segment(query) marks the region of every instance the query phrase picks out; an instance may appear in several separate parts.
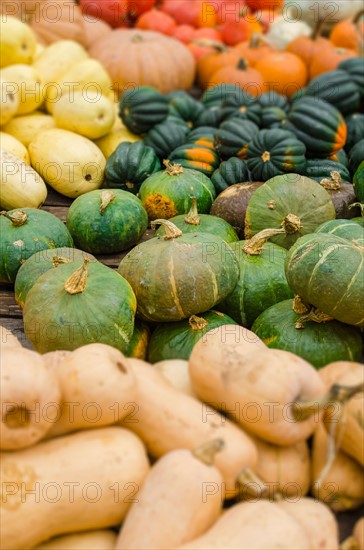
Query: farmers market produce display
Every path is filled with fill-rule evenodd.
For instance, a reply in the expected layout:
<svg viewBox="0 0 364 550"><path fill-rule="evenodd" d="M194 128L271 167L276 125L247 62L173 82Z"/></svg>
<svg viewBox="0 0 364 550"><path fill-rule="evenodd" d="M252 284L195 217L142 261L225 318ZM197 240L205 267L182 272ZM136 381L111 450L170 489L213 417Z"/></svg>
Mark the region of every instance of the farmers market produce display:
<svg viewBox="0 0 364 550"><path fill-rule="evenodd" d="M0 544L4 550L37 549L158 550L364 550L364 361L364 15L361 2L338 2L334 22L325 2L292 2L256 0L78 0L2 0L0 8L0 274L2 309L0 324L1 477Z"/></svg>

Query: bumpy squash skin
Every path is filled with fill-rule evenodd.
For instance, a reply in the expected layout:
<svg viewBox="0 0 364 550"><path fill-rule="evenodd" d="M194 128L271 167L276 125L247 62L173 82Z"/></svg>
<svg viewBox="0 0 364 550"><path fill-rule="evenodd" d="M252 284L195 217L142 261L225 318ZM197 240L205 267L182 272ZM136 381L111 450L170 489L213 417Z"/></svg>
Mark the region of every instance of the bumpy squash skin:
<svg viewBox="0 0 364 550"><path fill-rule="evenodd" d="M364 314L362 296L363 290L364 272L363 249L345 239L328 234L316 233L300 238L289 251L286 260L285 269L288 282L294 292L300 295L303 300L339 321L360 327L364 326Z"/></svg>
<svg viewBox="0 0 364 550"><path fill-rule="evenodd" d="M168 159L174 163L180 164L185 168L191 169L199 171L209 177L213 174L214 171L218 168L220 161L218 154L210 146L208 147L194 143L187 143L177 148L170 153Z"/></svg>
<svg viewBox="0 0 364 550"><path fill-rule="evenodd" d="M127 128L135 134L143 134L165 119L168 114L168 101L166 97L153 87L147 86L140 86L133 89L127 90L121 97L119 105L119 111L120 117Z"/></svg>
<svg viewBox="0 0 364 550"><path fill-rule="evenodd" d="M304 328L300 329L295 328L295 324L302 315L295 313L292 308L292 300L286 300L272 306L260 315L253 324L252 331L260 337L269 348L286 350L298 355L309 362L318 369L336 360L351 361L361 361L363 347L360 330L334 320L326 323L318 323L310 321L304 324Z"/></svg>
<svg viewBox="0 0 364 550"><path fill-rule="evenodd" d="M88 265L88 273L85 290L76 294L69 294L65 289L65 284L78 268L82 267L82 262L78 261L60 266L55 270L51 270L43 274L28 293L24 311L24 322L25 334L36 350L41 353L59 350L73 350L87 344L96 342L110 345L123 352L127 351L134 329L134 317L136 309L136 301L135 296L129 284L115 272L98 262L93 262Z"/></svg>
<svg viewBox="0 0 364 550"><path fill-rule="evenodd" d="M180 229L184 233L210 233L223 239L225 242L230 243L238 241L238 236L235 230L228 222L217 216L213 216L209 214L199 214L200 223L196 225L185 221L186 215L181 215L171 218L170 221ZM163 236L164 232L163 228L161 227L156 231L155 236Z"/></svg>
<svg viewBox="0 0 364 550"><path fill-rule="evenodd" d="M255 123L248 120L242 120L238 118L232 118L225 121L216 132L214 141L215 147L220 156L225 159L235 156L241 159L246 158L246 153L248 144L259 131L258 127Z"/></svg>
<svg viewBox="0 0 364 550"><path fill-rule="evenodd" d="M161 123L155 126L148 132L144 138L144 144L152 148L158 156L161 161L167 158L172 151L185 143L188 132L188 128L189 127L164 121Z"/></svg>
<svg viewBox="0 0 364 550"><path fill-rule="evenodd" d="M159 237L138 245L121 261L118 271L131 285L136 295L138 304L138 317L144 320L164 322L181 320L187 318L192 314L198 314L212 308L232 291L237 282L239 270L237 262L229 245L218 237L205 233L191 233L169 240Z"/></svg>
<svg viewBox="0 0 364 550"><path fill-rule="evenodd" d="M364 246L364 229L360 224L353 220L335 219L336 220L331 220L320 225L315 231L315 233L328 233L348 240L359 246Z"/></svg>
<svg viewBox="0 0 364 550"><path fill-rule="evenodd" d="M67 226L77 246L83 250L96 254L103 254L116 253L129 248L139 241L148 226L148 216L139 199L126 191L116 189L112 192L114 197L101 213L102 198L108 192L97 190L80 196L72 203L67 216Z"/></svg>
<svg viewBox="0 0 364 550"><path fill-rule="evenodd" d="M250 328L258 316L269 307L281 301L294 296L286 280L284 268L286 249L269 242L265 243L262 252L258 255L250 255L245 253L242 248L246 241L239 241L230 245L234 252L239 264L239 280L232 293L228 295L226 299L219 304L218 308L229 315L238 323L245 327Z"/></svg>
<svg viewBox="0 0 364 550"><path fill-rule="evenodd" d="M211 180L215 187L216 191L218 194L225 190L231 185L238 183L242 183L249 180L249 173L246 162L242 160L235 157L231 157L231 158L221 163L218 169L214 171L212 175Z"/></svg>
<svg viewBox="0 0 364 550"><path fill-rule="evenodd" d="M16 301L20 307L24 307L25 301L27 294L41 275L51 269L57 268L64 263L68 263L86 258L88 258L92 261L96 261L95 257L86 252L73 248L56 248L43 250L34 254L23 263L18 272L15 281L14 289Z"/></svg>
<svg viewBox="0 0 364 550"><path fill-rule="evenodd" d="M188 360L194 346L206 332L223 325L236 325L237 323L227 315L212 310L205 313L198 314L198 318L204 319L207 323L205 327L200 329L196 328L196 324L193 324L193 320L186 319L176 323L160 324L154 331L151 338L148 349L148 361L151 363L172 359L183 359Z"/></svg>
<svg viewBox="0 0 364 550"><path fill-rule="evenodd" d="M73 247L73 241L69 232L63 223L55 216L45 211L31 208L25 208L21 210L12 210L7 213L11 215L18 211L26 213L27 219L23 226L16 226L8 219L2 215L0 217L0 231L2 243L2 252L0 256L0 282L7 283L14 283L18 271L23 262L40 250L49 249L60 247Z"/></svg>

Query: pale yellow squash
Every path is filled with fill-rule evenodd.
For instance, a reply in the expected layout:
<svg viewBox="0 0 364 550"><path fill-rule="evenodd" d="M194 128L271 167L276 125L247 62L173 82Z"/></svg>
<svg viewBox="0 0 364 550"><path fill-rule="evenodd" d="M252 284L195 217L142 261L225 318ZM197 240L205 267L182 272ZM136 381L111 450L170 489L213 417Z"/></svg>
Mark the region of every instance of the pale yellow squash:
<svg viewBox="0 0 364 550"><path fill-rule="evenodd" d="M122 128L116 131L112 131L99 139L95 140L96 145L100 148L106 159L110 157L110 156L120 144L126 141L131 142L141 141L141 137L132 133L127 129Z"/></svg>
<svg viewBox="0 0 364 550"><path fill-rule="evenodd" d="M28 147L31 141L32 141L43 131L50 129L55 128L56 124L52 116L37 111L28 115L21 116L17 116L8 122L2 129L5 132L11 135L20 141L24 146Z"/></svg>
<svg viewBox="0 0 364 550"><path fill-rule="evenodd" d="M38 546L37 546L35 550L114 550L117 536L113 530L98 530L79 533L57 537Z"/></svg>
<svg viewBox="0 0 364 550"><path fill-rule="evenodd" d="M54 83L48 92L53 94L58 85L56 83L63 73L73 66L89 57L87 52L81 45L74 41L70 40L62 40L45 47L44 49L36 58L33 65L40 75L44 84Z"/></svg>
<svg viewBox="0 0 364 550"><path fill-rule="evenodd" d="M12 154L29 165L30 161L29 154L27 148L16 138L10 134L4 132L0 132L0 148Z"/></svg>
<svg viewBox="0 0 364 550"><path fill-rule="evenodd" d="M188 361L175 359L173 360L166 360L155 363L153 367L161 373L165 379L169 382L177 389L190 396L197 398L196 394L193 389L190 378L189 373L189 368Z"/></svg>
<svg viewBox="0 0 364 550"><path fill-rule="evenodd" d="M14 93L17 93L19 97L19 106L17 111L17 115L21 115L28 114L40 108L44 100L44 93L40 75L36 69L32 66L24 64L15 64L7 67L1 71L1 77L13 84L14 88Z"/></svg>
<svg viewBox="0 0 364 550"><path fill-rule="evenodd" d="M30 27L15 17L8 16L0 18L0 68L19 63L31 64L33 60L37 43L35 34Z"/></svg>
<svg viewBox="0 0 364 550"><path fill-rule="evenodd" d="M19 96L14 89L14 85L9 81L0 76L0 126L2 126L11 120L17 113L19 106L20 100Z"/></svg>

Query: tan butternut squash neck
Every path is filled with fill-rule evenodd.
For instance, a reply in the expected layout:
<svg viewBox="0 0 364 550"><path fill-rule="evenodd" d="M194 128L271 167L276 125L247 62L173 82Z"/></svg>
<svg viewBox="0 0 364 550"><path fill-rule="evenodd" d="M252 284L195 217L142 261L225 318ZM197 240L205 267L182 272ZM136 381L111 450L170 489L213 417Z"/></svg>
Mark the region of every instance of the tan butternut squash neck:
<svg viewBox="0 0 364 550"><path fill-rule="evenodd" d="M64 286L65 291L72 295L76 294L81 293L86 289L88 273L88 269L89 259L85 258L82 266L78 269L69 277Z"/></svg>
<svg viewBox="0 0 364 550"><path fill-rule="evenodd" d="M303 421L307 419L320 409L324 409L330 404L335 403L344 404L358 393L364 392L364 383L351 386L346 386L335 383L325 395L314 400L303 401L294 403L292 407L293 416L296 421Z"/></svg>
<svg viewBox="0 0 364 550"><path fill-rule="evenodd" d="M238 476L237 481L244 489L245 494L255 497L261 498L263 496L267 493L268 489L267 485L260 478L252 469L248 467L243 470Z"/></svg>
<svg viewBox="0 0 364 550"><path fill-rule="evenodd" d="M220 438L216 438L204 444L192 451L192 455L199 460L208 466L212 466L214 463L215 455L219 452L223 450L225 446L225 442Z"/></svg>
<svg viewBox="0 0 364 550"><path fill-rule="evenodd" d="M27 221L27 216L25 212L18 210L16 210L11 213L4 211L0 212L0 214L10 220L14 226L20 226L24 225Z"/></svg>

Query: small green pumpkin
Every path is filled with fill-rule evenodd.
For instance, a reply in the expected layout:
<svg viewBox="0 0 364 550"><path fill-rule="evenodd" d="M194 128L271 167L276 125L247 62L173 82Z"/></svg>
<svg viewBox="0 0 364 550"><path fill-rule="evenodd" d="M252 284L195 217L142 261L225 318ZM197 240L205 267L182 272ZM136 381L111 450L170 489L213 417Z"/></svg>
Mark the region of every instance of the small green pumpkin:
<svg viewBox="0 0 364 550"><path fill-rule="evenodd" d="M314 233L301 237L288 252L286 260L285 269L288 282L293 291L301 297L304 302L310 304L337 320L351 325L364 326L364 311L362 298L364 290L364 252L363 248L347 240L334 235L322 233Z"/></svg>
<svg viewBox="0 0 364 550"><path fill-rule="evenodd" d="M219 194L230 186L237 183L241 183L245 182L249 180L249 172L247 166L246 161L239 159L236 157L231 157L230 159L221 163L219 167L212 175L211 180L216 190L217 194Z"/></svg>
<svg viewBox="0 0 364 550"><path fill-rule="evenodd" d="M21 210L4 211L0 213L0 231L2 243L2 251L0 255L0 282L5 283L14 283L18 271L21 265L31 256L39 251L47 249L54 249L60 247L73 247L73 240L67 228L61 220L49 212L42 210L30 208L25 208Z"/></svg>
<svg viewBox="0 0 364 550"><path fill-rule="evenodd" d="M349 152L354 146L359 141L364 138L364 113L355 113L350 115L346 118L346 122L348 131L347 140L345 146L345 150Z"/></svg>
<svg viewBox="0 0 364 550"><path fill-rule="evenodd" d="M124 354L128 357L146 360L147 356L147 352L150 340L151 335L151 331L149 327L146 323L142 322L135 318L134 331L132 336L127 350Z"/></svg>
<svg viewBox="0 0 364 550"><path fill-rule="evenodd" d="M360 203L364 203L364 159L359 165L356 170L354 175L353 182L356 197Z"/></svg>
<svg viewBox="0 0 364 550"><path fill-rule="evenodd" d="M261 129L269 129L280 128L281 124L287 118L287 114L284 110L279 107L273 106L269 106L262 109L261 118Z"/></svg>
<svg viewBox="0 0 364 550"><path fill-rule="evenodd" d="M160 218L167 219L180 214L184 214L191 208L191 194L196 197L198 209L200 213L208 213L216 194L215 189L209 178L197 170L186 169L179 164L175 164L165 161L166 169L156 173L145 180L142 185L139 192L139 196L150 220L154 220Z"/></svg>
<svg viewBox="0 0 364 550"><path fill-rule="evenodd" d="M167 158L170 153L176 148L185 143L188 132L188 127L165 121L153 127L144 137L144 144L152 148L160 159L162 161Z"/></svg>
<svg viewBox="0 0 364 550"><path fill-rule="evenodd" d="M325 178L330 178L333 171L337 172L341 175L341 180L345 182L351 182L351 177L348 168L340 163L333 160L320 158L322 159L308 159L305 166L304 175L319 182Z"/></svg>
<svg viewBox="0 0 364 550"><path fill-rule="evenodd" d="M194 126L195 122L204 110L203 104L187 94L183 95L176 95L169 103L169 114L182 118L187 124L191 128Z"/></svg>
<svg viewBox="0 0 364 550"><path fill-rule="evenodd" d="M105 187L125 190L137 194L143 181L151 175L161 169L161 165L155 150L141 142L122 142L107 160L105 171Z"/></svg>
<svg viewBox="0 0 364 550"><path fill-rule="evenodd" d="M348 240L360 246L364 246L364 230L362 226L358 223L352 220L340 219L334 219L336 220L331 220L322 224L317 228L316 227L315 233L326 233L334 235Z"/></svg>
<svg viewBox="0 0 364 550"><path fill-rule="evenodd" d="M363 138L353 146L349 153L349 168L352 174L354 175L359 166L363 160L364 158L364 138Z"/></svg>
<svg viewBox="0 0 364 550"><path fill-rule="evenodd" d="M265 181L277 175L289 172L294 172L299 174L304 171L306 162L305 153L306 149L304 144L288 131L280 129L273 129L269 130L262 130L255 134L247 147L247 164L254 181Z"/></svg>
<svg viewBox="0 0 364 550"><path fill-rule="evenodd" d="M153 363L166 360L177 359L188 360L196 343L209 331L225 325L236 325L235 321L228 316L217 311L211 310L197 315L192 315L187 319L175 323L161 324L154 330L148 348L148 362Z"/></svg>
<svg viewBox="0 0 364 550"><path fill-rule="evenodd" d="M51 269L57 268L61 265L79 260L87 258L91 261L97 261L93 256L81 250L73 248L64 248L47 249L40 251L34 254L23 263L18 272L15 281L14 289L16 302L22 309L25 303L26 297L29 291L34 285L41 275Z"/></svg>
<svg viewBox="0 0 364 550"><path fill-rule="evenodd" d="M136 305L135 296L128 282L116 272L98 262L90 262L86 258L83 262L78 261L61 265L56 269L52 269L41 275L28 293L23 312L25 334L37 352L44 353L57 350L74 350L81 346L95 342L108 344L126 353L133 334Z"/></svg>
<svg viewBox="0 0 364 550"><path fill-rule="evenodd" d="M308 178L297 174L284 174L270 179L255 192L249 201L246 214L245 225L245 233L247 240L262 230L270 228L277 229L283 228L286 232L271 238L272 242L288 249L294 244L299 237L308 233L312 233L321 223L335 218L335 210L329 194L324 188Z"/></svg>
<svg viewBox="0 0 364 550"><path fill-rule="evenodd" d="M131 247L141 238L148 226L148 216L139 199L132 194L115 188L114 190L95 190L80 196L73 202L68 212L66 224L77 246L83 250L96 254L108 254L120 252Z"/></svg>
<svg viewBox="0 0 364 550"><path fill-rule="evenodd" d="M349 78L353 80L356 84L362 97L364 97L364 59L361 57L354 57L345 60L340 63L338 67L341 71L342 70L349 74Z"/></svg>
<svg viewBox="0 0 364 550"><path fill-rule="evenodd" d="M205 146L192 143L187 143L173 150L167 159L175 163L179 164L185 168L198 171L207 176L210 177L220 164L220 160L218 154L210 147Z"/></svg>
<svg viewBox="0 0 364 550"><path fill-rule="evenodd" d="M268 107L277 107L287 113L290 107L287 97L280 94L272 90L261 94L258 99L260 106L264 109Z"/></svg>
<svg viewBox="0 0 364 550"><path fill-rule="evenodd" d="M262 108L258 100L248 93L238 88L234 94L229 94L223 104L223 111L226 119L235 118L233 119L248 120L259 126L261 122L261 114Z"/></svg>
<svg viewBox="0 0 364 550"><path fill-rule="evenodd" d="M143 134L165 119L169 113L168 100L164 95L154 88L149 86L139 86L126 91L122 96L119 103L119 112L121 120L130 131L136 134Z"/></svg>
<svg viewBox="0 0 364 550"><path fill-rule="evenodd" d="M215 141L214 141L216 150L223 159L228 159L233 156L243 159L246 158L246 153L248 144L259 131L258 125L248 120L242 120L238 118L231 118L222 123L215 135Z"/></svg>
<svg viewBox="0 0 364 550"><path fill-rule="evenodd" d="M222 106L228 96L236 94L236 84L222 83L214 86L206 90L203 94L201 98L201 102L208 108L216 106Z"/></svg>
<svg viewBox="0 0 364 550"><path fill-rule="evenodd" d="M190 233L184 234L171 222L164 220L158 220L151 225L162 224L165 228L165 235L137 245L120 263L118 271L131 285L136 295L138 306L137 314L142 320L163 322L178 321L211 309L231 292L237 283L239 271L237 262L229 245L219 237L208 233Z"/></svg>
<svg viewBox="0 0 364 550"><path fill-rule="evenodd" d="M295 354L311 363L315 368L320 368L332 362L339 361L354 361L361 362L363 347L360 330L334 320L328 320L327 316L318 314L310 308L294 306L296 302L289 299L273 305L259 316L253 325L252 330L269 348L285 350Z"/></svg>
<svg viewBox="0 0 364 550"><path fill-rule="evenodd" d="M334 106L345 116L355 112L360 103L360 92L355 82L349 78L347 72L338 69L327 72L318 76L312 80L305 89L305 97L309 96L323 100Z"/></svg>

